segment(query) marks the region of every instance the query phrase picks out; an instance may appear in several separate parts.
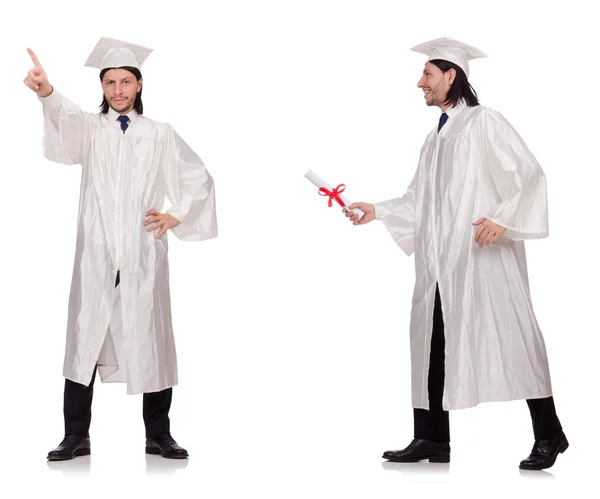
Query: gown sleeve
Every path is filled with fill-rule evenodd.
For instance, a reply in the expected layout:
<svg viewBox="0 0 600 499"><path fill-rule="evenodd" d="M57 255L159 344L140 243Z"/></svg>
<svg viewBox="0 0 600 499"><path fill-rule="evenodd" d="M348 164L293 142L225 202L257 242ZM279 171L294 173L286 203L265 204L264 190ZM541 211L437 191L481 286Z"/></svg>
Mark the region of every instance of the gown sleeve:
<svg viewBox="0 0 600 499"><path fill-rule="evenodd" d="M507 229L503 235L514 240L541 239L549 235L546 179L541 167L516 131L500 113L488 109L483 115L482 131L485 157L488 163L495 188L499 195L500 203L483 216L493 222Z"/></svg>
<svg viewBox="0 0 600 499"><path fill-rule="evenodd" d="M382 222L398 246L409 256L414 252L415 218L415 192L418 173L418 169L414 177L405 194L401 197L379 202L374 205L375 207L376 218Z"/></svg>
<svg viewBox="0 0 600 499"><path fill-rule="evenodd" d="M172 205L166 212L170 214L182 223L172 230L176 237L185 241L200 241L216 237L218 233L216 211L215 191L213 179L198 156L171 127L167 125L168 143L166 159L162 169L162 177L165 193Z"/></svg>
<svg viewBox="0 0 600 499"><path fill-rule="evenodd" d="M44 129L43 154L49 160L64 164L82 164L85 154L89 147L93 114L82 111L77 105L70 101L55 90L48 97L38 97L43 104Z"/></svg>

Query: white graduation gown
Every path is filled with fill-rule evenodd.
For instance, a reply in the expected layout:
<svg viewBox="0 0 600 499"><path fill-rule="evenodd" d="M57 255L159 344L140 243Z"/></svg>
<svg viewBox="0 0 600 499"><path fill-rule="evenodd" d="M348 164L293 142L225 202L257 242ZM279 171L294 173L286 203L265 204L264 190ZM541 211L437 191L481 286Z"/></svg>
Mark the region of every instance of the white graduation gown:
<svg viewBox="0 0 600 499"><path fill-rule="evenodd" d="M88 386L96 363L102 381L127 382L127 394L161 391L177 384L177 363L171 316L166 234L158 240L143 226L146 211L150 209L161 211L166 196L172 205L167 211L182 223L172 231L180 240L199 241L217 236L214 182L200 159L168 124L163 124L133 113L131 124L124 135L115 123L117 114L112 110L107 114L86 113L55 90L49 97L42 98L44 117L44 157L63 164L82 164L82 174L75 259L71 287L63 374L68 379ZM120 270L120 285L115 289L116 272Z"/></svg>
<svg viewBox="0 0 600 499"><path fill-rule="evenodd" d="M376 213L401 249L408 255L415 253L416 276L410 325L413 408L428 409L428 373L436 283L440 291L445 333L445 382L443 396L443 409L450 410L472 407L482 402L548 397L552 391L545 344L533 311L528 280L524 240L548 236L548 220L545 176L535 159L515 130L498 112L482 106L467 107L462 103L447 111L449 119L438 135L437 127L428 136L423 146L417 170L405 196L375 204ZM473 241L477 228L471 224L483 216L508 229L495 245L480 247Z"/></svg>

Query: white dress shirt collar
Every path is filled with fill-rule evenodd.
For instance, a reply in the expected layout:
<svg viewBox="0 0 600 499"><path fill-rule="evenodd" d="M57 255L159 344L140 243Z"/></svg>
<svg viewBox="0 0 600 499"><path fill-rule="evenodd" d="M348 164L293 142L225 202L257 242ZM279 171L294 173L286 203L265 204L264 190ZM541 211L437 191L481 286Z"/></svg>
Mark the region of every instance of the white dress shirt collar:
<svg viewBox="0 0 600 499"><path fill-rule="evenodd" d="M108 113L106 114L107 118L112 125L116 127L120 130L121 128L120 122L118 121L118 117L122 115L113 109L109 107ZM134 110L133 110L126 114L129 119L129 123L128 128L134 125L139 118L139 114Z"/></svg>
<svg viewBox="0 0 600 499"><path fill-rule="evenodd" d="M451 119L461 112L466 106L466 102L462 99L455 104L455 105L450 107L445 111L448 116L448 119Z"/></svg>

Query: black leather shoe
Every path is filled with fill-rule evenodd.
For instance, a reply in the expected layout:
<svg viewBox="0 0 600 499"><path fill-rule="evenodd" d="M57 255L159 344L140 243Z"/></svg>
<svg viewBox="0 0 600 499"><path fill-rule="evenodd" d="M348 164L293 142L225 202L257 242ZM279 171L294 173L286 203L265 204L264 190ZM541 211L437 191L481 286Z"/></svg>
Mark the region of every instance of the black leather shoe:
<svg viewBox="0 0 600 499"><path fill-rule="evenodd" d="M534 444L533 448L529 457L521 461L519 468L526 470L540 470L552 467L556 460L559 453L563 453L568 448L569 444L564 433L561 430L561 433L555 437L547 440L536 440Z"/></svg>
<svg viewBox="0 0 600 499"><path fill-rule="evenodd" d="M416 462L427 459L431 462L440 463L450 463L450 446L449 442L435 442L423 439L415 438L405 449L396 451L386 451L382 457L393 462Z"/></svg>
<svg viewBox="0 0 600 499"><path fill-rule="evenodd" d="M52 450L48 453L47 459L51 461L69 460L79 456L83 456L90 455L90 441L89 437L84 437L73 435L66 435L58 447Z"/></svg>
<svg viewBox="0 0 600 499"><path fill-rule="evenodd" d="M188 453L184 448L180 447L172 437L170 433L166 433L153 437L146 437L146 453L151 454L160 455L165 458L176 459L184 459L189 457Z"/></svg>

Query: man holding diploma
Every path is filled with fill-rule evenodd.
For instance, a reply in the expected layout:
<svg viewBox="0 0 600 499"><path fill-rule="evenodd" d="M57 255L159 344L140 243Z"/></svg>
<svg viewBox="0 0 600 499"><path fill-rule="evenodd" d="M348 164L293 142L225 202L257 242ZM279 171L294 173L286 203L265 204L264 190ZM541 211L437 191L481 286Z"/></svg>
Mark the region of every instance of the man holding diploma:
<svg viewBox="0 0 600 499"><path fill-rule="evenodd" d="M426 105L439 107L442 112L438 125L426 138L415 175L404 196L375 204L359 202L348 207L361 209L364 216L346 211L346 215L356 226L380 219L406 255L415 254L416 277L410 327L412 378L412 402L414 410L414 439L404 450L384 452L383 457L393 462L414 462L426 459L433 462L450 462L449 411L471 407L483 402L526 399L531 414L535 441L530 455L520 463L520 468L537 470L551 467L569 445L555 411L548 361L543 337L535 317L529 291L524 240L548 237L548 220L545 176L534 157L518 134L500 113L479 105L476 94L468 81L470 59L487 56L474 47L449 38L441 38L417 46L411 49L429 56L417 86L423 90Z"/></svg>

